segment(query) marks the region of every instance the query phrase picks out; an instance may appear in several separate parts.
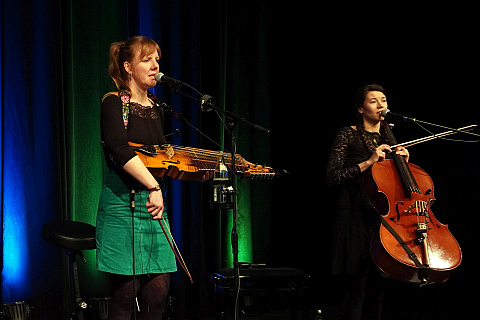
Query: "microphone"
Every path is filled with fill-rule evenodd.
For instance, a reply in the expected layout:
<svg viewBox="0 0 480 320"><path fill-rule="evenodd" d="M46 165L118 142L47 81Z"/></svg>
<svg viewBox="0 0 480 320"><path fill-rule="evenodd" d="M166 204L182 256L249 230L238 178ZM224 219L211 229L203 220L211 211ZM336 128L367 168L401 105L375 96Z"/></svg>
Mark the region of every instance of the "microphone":
<svg viewBox="0 0 480 320"><path fill-rule="evenodd" d="M205 112L209 112L212 111L215 106L215 99L212 97L208 95L203 95L201 99L200 100L200 105L201 111Z"/></svg>
<svg viewBox="0 0 480 320"><path fill-rule="evenodd" d="M381 116L385 117L386 118L393 118L398 119L403 121L414 122L417 120L414 118L410 118L403 115L391 112L389 109L383 109L381 112Z"/></svg>
<svg viewBox="0 0 480 320"><path fill-rule="evenodd" d="M183 82L170 77L164 75L164 74L160 72L155 75L155 81L165 83L171 86L174 86L183 85Z"/></svg>

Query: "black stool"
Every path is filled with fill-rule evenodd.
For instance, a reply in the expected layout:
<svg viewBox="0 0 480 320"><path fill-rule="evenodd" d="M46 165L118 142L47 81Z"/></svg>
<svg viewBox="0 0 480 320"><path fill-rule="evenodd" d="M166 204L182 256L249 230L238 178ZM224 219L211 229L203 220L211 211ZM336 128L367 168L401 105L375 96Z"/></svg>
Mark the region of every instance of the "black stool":
<svg viewBox="0 0 480 320"><path fill-rule="evenodd" d="M72 312L71 319L83 320L83 310L87 307L87 303L81 299L76 258L77 255L86 263L82 250L90 250L96 248L95 227L89 224L75 221L68 221L62 220L60 221L51 221L45 224L42 229L42 238L48 243L64 249L69 257L71 277L71 285L74 310Z"/></svg>

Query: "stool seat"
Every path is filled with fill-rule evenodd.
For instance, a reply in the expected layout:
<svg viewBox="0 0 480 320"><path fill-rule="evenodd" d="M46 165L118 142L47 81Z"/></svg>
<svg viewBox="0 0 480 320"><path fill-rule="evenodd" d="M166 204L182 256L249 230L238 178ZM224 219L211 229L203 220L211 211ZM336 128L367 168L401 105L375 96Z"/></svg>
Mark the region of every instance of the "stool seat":
<svg viewBox="0 0 480 320"><path fill-rule="evenodd" d="M90 250L96 248L95 227L86 223L75 221L55 220L46 223L42 229L42 238L48 243L62 248L76 250Z"/></svg>

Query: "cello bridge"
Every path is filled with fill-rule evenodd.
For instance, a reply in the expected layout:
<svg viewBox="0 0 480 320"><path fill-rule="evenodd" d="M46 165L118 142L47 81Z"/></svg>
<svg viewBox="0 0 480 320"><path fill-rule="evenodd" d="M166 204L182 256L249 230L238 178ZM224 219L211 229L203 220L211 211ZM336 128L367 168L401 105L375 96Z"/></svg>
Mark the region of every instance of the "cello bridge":
<svg viewBox="0 0 480 320"><path fill-rule="evenodd" d="M404 213L411 213L412 209L416 209L414 213L419 217L423 216L424 217L429 218L428 209L428 203L424 201L416 201L410 205L405 211L404 209Z"/></svg>

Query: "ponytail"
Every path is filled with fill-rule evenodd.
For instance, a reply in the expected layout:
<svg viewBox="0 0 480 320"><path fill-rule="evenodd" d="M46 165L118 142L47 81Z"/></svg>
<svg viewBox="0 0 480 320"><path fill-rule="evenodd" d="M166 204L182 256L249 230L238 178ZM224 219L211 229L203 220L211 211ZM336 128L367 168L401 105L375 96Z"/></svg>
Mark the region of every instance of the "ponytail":
<svg viewBox="0 0 480 320"><path fill-rule="evenodd" d="M114 82L118 90L128 90L129 88L127 84L128 79L128 75L125 70L122 59L120 59L120 55L121 47L126 45L124 42L116 42L111 44L110 49L110 62L108 70L110 76Z"/></svg>

